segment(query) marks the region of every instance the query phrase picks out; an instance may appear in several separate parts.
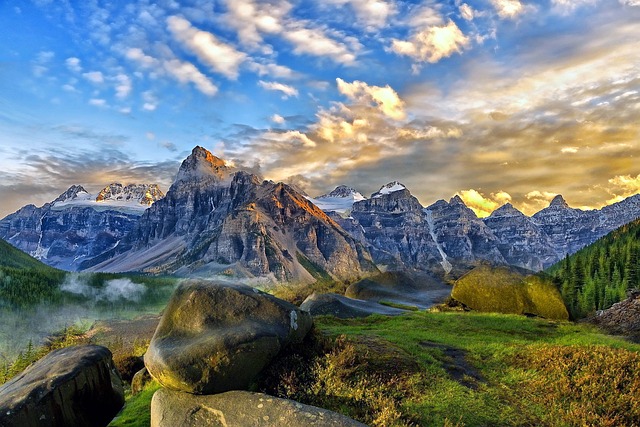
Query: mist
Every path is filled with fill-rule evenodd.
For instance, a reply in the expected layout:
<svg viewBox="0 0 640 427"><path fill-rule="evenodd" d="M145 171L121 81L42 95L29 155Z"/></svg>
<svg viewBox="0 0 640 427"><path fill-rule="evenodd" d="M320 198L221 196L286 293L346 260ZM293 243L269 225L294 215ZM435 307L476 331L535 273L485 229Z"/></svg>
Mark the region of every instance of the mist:
<svg viewBox="0 0 640 427"><path fill-rule="evenodd" d="M114 302L121 299L138 303L146 291L145 285L134 283L129 279L125 278L109 280L104 283L103 287L93 287L88 284L88 276L84 274L71 273L67 275L66 279L60 287L60 290L85 297L96 302L103 301Z"/></svg>

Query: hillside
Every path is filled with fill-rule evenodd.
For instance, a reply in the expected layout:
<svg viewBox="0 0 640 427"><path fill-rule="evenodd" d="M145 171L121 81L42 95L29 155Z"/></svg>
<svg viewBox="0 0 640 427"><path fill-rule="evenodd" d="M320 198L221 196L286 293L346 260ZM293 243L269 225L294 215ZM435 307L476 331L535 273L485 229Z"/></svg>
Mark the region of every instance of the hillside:
<svg viewBox="0 0 640 427"><path fill-rule="evenodd" d="M584 317L597 310L605 309L626 298L627 291L640 287L640 220L636 220L615 230L599 240L556 264L547 270L553 277L555 282L560 288L566 304L573 318L577 319Z"/></svg>
<svg viewBox="0 0 640 427"><path fill-rule="evenodd" d="M51 302L59 298L59 287L66 273L48 266L0 239L0 305L23 306L31 305L45 300Z"/></svg>

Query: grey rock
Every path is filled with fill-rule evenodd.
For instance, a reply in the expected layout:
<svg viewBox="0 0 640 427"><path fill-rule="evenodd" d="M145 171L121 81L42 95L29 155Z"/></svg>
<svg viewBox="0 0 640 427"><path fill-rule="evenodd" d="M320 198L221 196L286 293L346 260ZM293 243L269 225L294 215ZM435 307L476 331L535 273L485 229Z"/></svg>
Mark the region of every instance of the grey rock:
<svg viewBox="0 0 640 427"><path fill-rule="evenodd" d="M247 388L256 375L288 344L301 342L312 326L312 319L310 314L286 302L247 286L223 284L192 280L184 282L177 288L168 304L144 358L149 373L165 387L197 394L208 394Z"/></svg>
<svg viewBox="0 0 640 427"><path fill-rule="evenodd" d="M135 374L132 379L131 384L131 394L136 395L143 391L144 389L153 379L149 373L146 367L144 367Z"/></svg>
<svg viewBox="0 0 640 427"><path fill-rule="evenodd" d="M113 363L111 352L105 347L91 345L65 348L53 351L29 367L23 372L0 387L0 425L4 427L58 426L62 427L107 426L124 404L124 394L121 380Z"/></svg>
<svg viewBox="0 0 640 427"><path fill-rule="evenodd" d="M366 317L373 314L398 315L408 312L406 310L385 306L376 302L360 300L333 293L319 294L313 293L302 302L300 309L310 312L313 316L322 315L328 315L340 318L353 318Z"/></svg>
<svg viewBox="0 0 640 427"><path fill-rule="evenodd" d="M254 427L258 426L303 427L309 426L326 427L364 427L365 425L343 415L314 406L304 405L294 401L273 397L265 394L240 391L232 391L220 394L208 396L195 396L184 393L160 389L154 394L151 405L151 427L188 427L215 426Z"/></svg>

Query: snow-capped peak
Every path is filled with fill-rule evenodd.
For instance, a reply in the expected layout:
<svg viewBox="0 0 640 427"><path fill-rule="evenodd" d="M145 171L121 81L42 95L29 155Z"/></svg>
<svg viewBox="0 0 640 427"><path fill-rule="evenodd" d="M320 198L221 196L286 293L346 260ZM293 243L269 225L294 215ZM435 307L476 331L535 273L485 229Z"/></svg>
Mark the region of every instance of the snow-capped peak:
<svg viewBox="0 0 640 427"><path fill-rule="evenodd" d="M382 195L386 195L399 191L406 190L406 187L404 185L397 181L393 181L381 187L376 193L372 194L372 198L378 198L384 196Z"/></svg>
<svg viewBox="0 0 640 427"><path fill-rule="evenodd" d="M112 210L136 214L141 214L156 201L165 196L156 184L132 184L125 186L118 183L112 183L103 188L97 196L90 194L82 186L73 186L55 200L52 204L52 209L57 210L73 207L90 207L97 210Z"/></svg>
<svg viewBox="0 0 640 427"><path fill-rule="evenodd" d="M336 212L340 214L346 214L351 210L354 203L359 201L366 200L365 197L354 189L343 185L340 185L328 194L324 194L316 198L305 197L310 201L321 209L326 212Z"/></svg>

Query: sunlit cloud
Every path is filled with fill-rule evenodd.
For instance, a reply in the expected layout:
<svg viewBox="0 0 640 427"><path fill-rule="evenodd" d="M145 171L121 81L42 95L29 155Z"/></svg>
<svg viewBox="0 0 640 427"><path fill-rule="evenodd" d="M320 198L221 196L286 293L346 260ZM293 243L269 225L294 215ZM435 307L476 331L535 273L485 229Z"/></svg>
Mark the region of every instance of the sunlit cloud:
<svg viewBox="0 0 640 427"><path fill-rule="evenodd" d="M467 190L463 190L458 193L467 206L475 212L477 216L481 218L489 216L492 212L501 206L511 201L512 197L509 193L502 191L498 191L487 196L480 192L474 189Z"/></svg>
<svg viewBox="0 0 640 427"><path fill-rule="evenodd" d="M271 116L270 119L273 123L279 124L283 124L286 122L285 118L280 115L276 114L275 114Z"/></svg>
<svg viewBox="0 0 640 427"><path fill-rule="evenodd" d="M518 0L491 0L492 4L498 13L499 17L504 18L512 19L518 16L523 13L525 9L522 3Z"/></svg>
<svg viewBox="0 0 640 427"><path fill-rule="evenodd" d="M401 100L396 91L389 86L382 87L376 86L371 86L364 82L356 81L348 83L338 77L336 80L339 92L351 99L367 103L375 103L379 109L387 116L395 120L402 120L407 117L404 108L404 102Z"/></svg>
<svg viewBox="0 0 640 427"><path fill-rule="evenodd" d="M465 36L455 23L450 20L446 25L429 27L420 31L408 40L403 40L393 39L391 49L394 52L400 55L408 56L419 62L424 62L435 63L456 53L462 53L465 48L470 44L469 38Z"/></svg>
<svg viewBox="0 0 640 427"><path fill-rule="evenodd" d="M459 11L462 18L468 21L472 21L474 19L475 13L474 9L466 3L464 3L459 6Z"/></svg>
<svg viewBox="0 0 640 427"><path fill-rule="evenodd" d="M395 3L381 0L328 0L327 3L335 5L350 5L353 9L359 21L372 30L382 27L386 24L389 17L396 13Z"/></svg>

